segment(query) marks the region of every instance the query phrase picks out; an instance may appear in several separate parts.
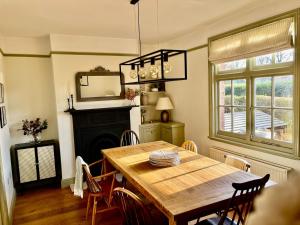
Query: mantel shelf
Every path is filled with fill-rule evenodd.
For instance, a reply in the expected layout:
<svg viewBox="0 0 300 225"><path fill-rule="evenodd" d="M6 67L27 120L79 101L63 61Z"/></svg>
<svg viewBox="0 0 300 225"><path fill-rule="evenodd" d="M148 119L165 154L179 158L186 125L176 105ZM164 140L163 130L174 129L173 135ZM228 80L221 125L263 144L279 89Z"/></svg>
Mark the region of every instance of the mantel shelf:
<svg viewBox="0 0 300 225"><path fill-rule="evenodd" d="M128 111L132 109L134 107L139 107L139 105L130 105L126 106L114 107L98 108L84 109L69 109L64 111L64 112L69 113L73 115L74 114L90 112L95 111L102 111L119 110L128 110Z"/></svg>

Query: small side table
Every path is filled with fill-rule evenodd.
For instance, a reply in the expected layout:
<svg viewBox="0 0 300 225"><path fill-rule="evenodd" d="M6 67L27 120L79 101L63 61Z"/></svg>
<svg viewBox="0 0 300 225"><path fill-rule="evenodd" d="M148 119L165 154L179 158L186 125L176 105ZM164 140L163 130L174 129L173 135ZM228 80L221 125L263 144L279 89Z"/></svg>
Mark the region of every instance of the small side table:
<svg viewBox="0 0 300 225"><path fill-rule="evenodd" d="M18 193L30 188L44 186L52 186L61 187L61 164L59 146L58 141L54 140L47 140L36 143L33 142L29 143L25 143L13 145L11 148L11 159L13 175L14 185Z"/></svg>

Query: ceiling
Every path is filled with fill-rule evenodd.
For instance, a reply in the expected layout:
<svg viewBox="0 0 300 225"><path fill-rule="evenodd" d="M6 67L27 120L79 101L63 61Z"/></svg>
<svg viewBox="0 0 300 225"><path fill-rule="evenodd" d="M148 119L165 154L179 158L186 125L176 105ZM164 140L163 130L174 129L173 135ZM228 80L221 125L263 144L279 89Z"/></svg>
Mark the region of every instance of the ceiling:
<svg viewBox="0 0 300 225"><path fill-rule="evenodd" d="M27 0L0 0L0 34L4 36L25 37L39 37L47 35L51 33L62 34L96 36L124 38L136 38L137 34L136 30L137 6L130 5L128 0ZM203 25L219 20L233 13L254 5L261 0L158 0L159 27L156 20L157 6L157 0L140 0L140 18L142 41L147 42L157 42L158 35L160 41L170 39L183 34Z"/></svg>

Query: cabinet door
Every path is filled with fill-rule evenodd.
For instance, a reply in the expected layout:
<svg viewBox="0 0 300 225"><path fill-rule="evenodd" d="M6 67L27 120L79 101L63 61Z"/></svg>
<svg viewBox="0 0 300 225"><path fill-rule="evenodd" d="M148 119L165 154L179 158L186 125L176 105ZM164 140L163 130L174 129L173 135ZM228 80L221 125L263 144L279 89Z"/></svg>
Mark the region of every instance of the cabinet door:
<svg viewBox="0 0 300 225"><path fill-rule="evenodd" d="M54 146L52 145L48 145L50 146L46 146L38 147L37 150L39 165L39 171L40 179L42 179L51 178L56 176L55 163L54 150Z"/></svg>
<svg viewBox="0 0 300 225"><path fill-rule="evenodd" d="M18 163L19 167L18 166L20 178L20 183L24 183L37 180L36 162L35 155L35 149L33 148L27 148L25 149L21 149L17 150Z"/></svg>
<svg viewBox="0 0 300 225"><path fill-rule="evenodd" d="M173 144L173 139L172 130L171 128L163 127L162 125L161 130L161 139L169 143Z"/></svg>
<svg viewBox="0 0 300 225"><path fill-rule="evenodd" d="M160 128L159 124L155 124L151 126L140 127L140 134L141 142L144 143L149 142L156 141L160 140Z"/></svg>

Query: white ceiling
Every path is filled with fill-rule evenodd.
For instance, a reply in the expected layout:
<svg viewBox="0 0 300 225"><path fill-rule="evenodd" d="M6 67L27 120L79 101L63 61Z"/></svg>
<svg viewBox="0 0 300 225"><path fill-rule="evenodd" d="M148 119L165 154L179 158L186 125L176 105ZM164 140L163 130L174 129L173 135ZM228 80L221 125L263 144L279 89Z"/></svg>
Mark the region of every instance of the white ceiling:
<svg viewBox="0 0 300 225"><path fill-rule="evenodd" d="M4 36L29 37L38 37L47 35L51 33L60 34L98 36L124 38L136 38L134 9L137 8L130 4L128 0L26 0L0 0L0 34ZM147 42L156 42L158 33L160 41L170 39L183 34L205 24L213 22L233 13L254 5L261 0L158 0L159 7L159 32L157 32L156 17L156 4L157 0L140 0L141 27L142 41Z"/></svg>

